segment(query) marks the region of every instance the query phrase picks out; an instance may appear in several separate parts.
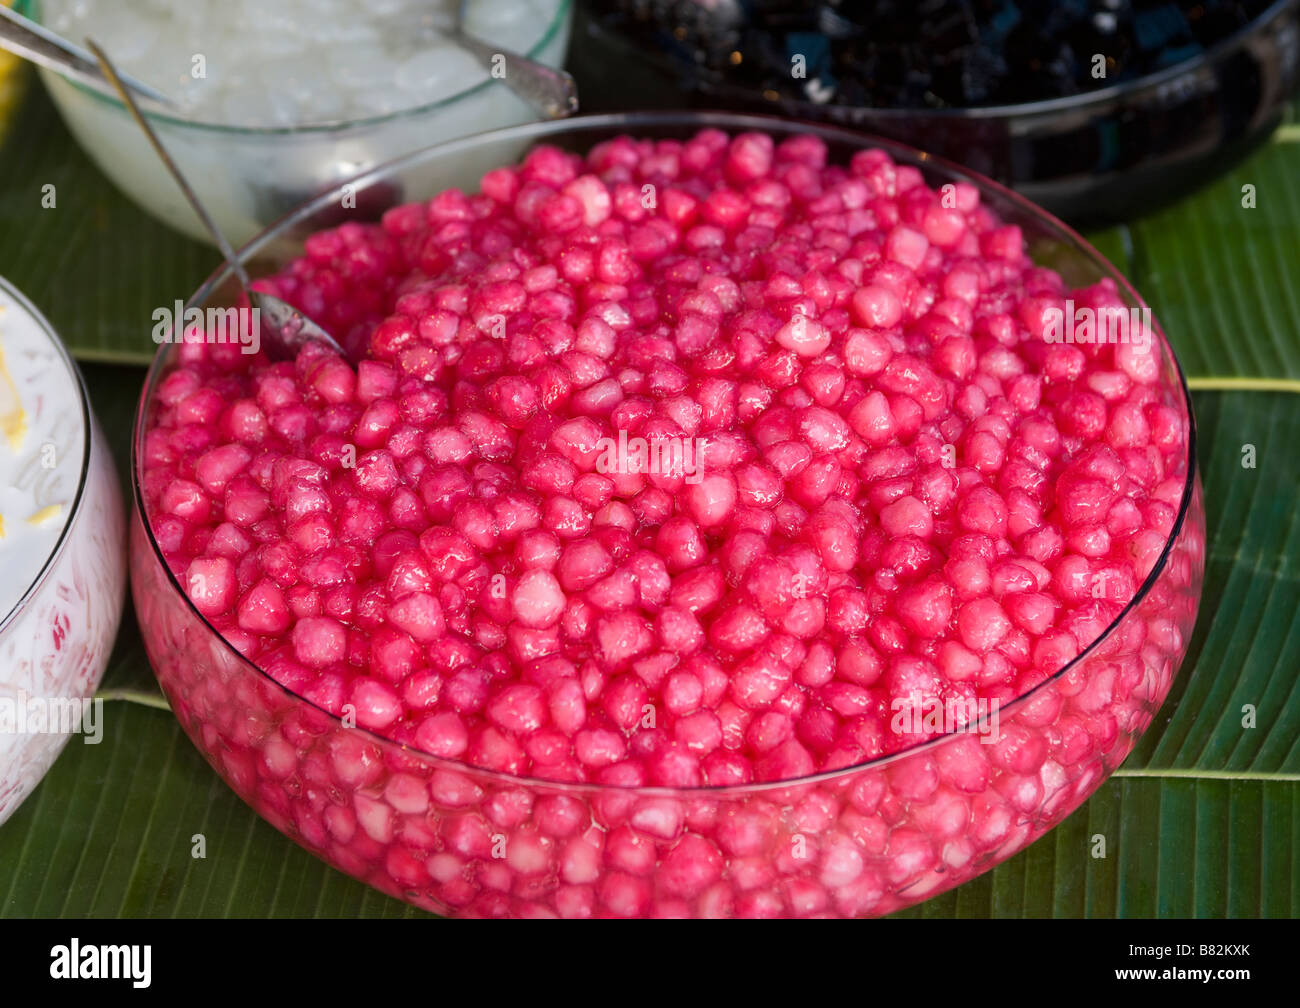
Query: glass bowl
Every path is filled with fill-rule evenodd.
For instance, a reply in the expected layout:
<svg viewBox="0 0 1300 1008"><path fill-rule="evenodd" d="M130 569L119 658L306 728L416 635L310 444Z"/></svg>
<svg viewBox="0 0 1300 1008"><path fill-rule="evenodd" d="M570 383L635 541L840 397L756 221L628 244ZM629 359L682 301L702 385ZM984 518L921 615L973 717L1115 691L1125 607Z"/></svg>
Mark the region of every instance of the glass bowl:
<svg viewBox="0 0 1300 1008"><path fill-rule="evenodd" d="M147 112L151 124L228 241L240 245L312 196L326 191L377 164L435 142L495 127L530 122L537 116L529 106L500 82L484 81L467 90L417 108L361 120L286 128L250 128L198 122L158 112ZM71 132L83 149L115 185L149 213L192 238L211 244L210 237L121 101L109 91L100 91L43 68L38 72ZM556 15L526 55L548 65L560 67L568 50L573 0L557 0ZM358 206L401 198L400 193L352 193ZM41 0L17 0L16 9L39 22Z"/></svg>
<svg viewBox="0 0 1300 1008"><path fill-rule="evenodd" d="M1199 56L1144 77L1083 94L1050 100L964 109L869 107L800 101L736 84L621 32L603 6L590 2L580 6L570 67L587 97L583 109L593 112L692 106L777 114L857 128L950 158L1017 190L1031 200L1075 224L1111 222L1145 214L1227 169L1275 129L1300 80L1300 0L1278 0L1248 25Z"/></svg>
<svg viewBox="0 0 1300 1008"><path fill-rule="evenodd" d="M152 365L138 409L132 459L135 499L131 552L133 592L149 658L181 724L215 769L259 814L303 847L356 878L432 912L474 916L874 916L905 907L968 880L1019 851L1078 807L1125 758L1164 700L1187 647L1202 588L1205 529L1189 394L1168 342L1159 332L1151 347L1160 357L1162 399L1186 418L1181 507L1158 561L1128 607L1086 650L1045 681L1001 708L993 732L954 732L860 765L796 780L741 786L683 789L554 783L493 772L427 754L352 726L288 690L239 655L195 609L167 566L143 515L142 468L155 391L176 360L177 345L164 345ZM610 136L685 137L705 127L820 136L834 159L873 145L923 172L929 183L970 182L1003 221L1021 225L1035 256L1077 286L1112 277L1130 307L1143 303L1119 273L1076 234L1018 196L978 176L917 151L841 129L765 117L682 112L600 116L505 129L429 148L375 169L361 181L390 183L414 199L475 182L465 166L512 160L521 147L543 142L582 152ZM240 253L257 274L273 269L302 247L287 236L309 230L320 215L331 221L332 196L302 207ZM605 864L602 849L615 830L628 831L645 855L636 868ZM236 304L237 289L223 268L190 299L189 307Z"/></svg>
<svg viewBox="0 0 1300 1008"><path fill-rule="evenodd" d="M15 324L14 311L43 338L25 344L24 350L59 373L57 380L77 390L75 403L37 395L22 397L29 422L14 485L30 493L35 507L52 500L67 508L66 524L29 585L16 585L17 602L10 608L0 608L0 824L30 795L75 732L90 744L102 739L102 721L92 699L103 675L118 628L126 586L126 532L122 497L116 471L78 370L47 321L16 288L0 276L0 302L10 309L0 314L0 335ZM24 516L6 507L7 535L21 535ZM16 560L12 554L4 558L12 579ZM59 459L69 443L77 445L76 452Z"/></svg>

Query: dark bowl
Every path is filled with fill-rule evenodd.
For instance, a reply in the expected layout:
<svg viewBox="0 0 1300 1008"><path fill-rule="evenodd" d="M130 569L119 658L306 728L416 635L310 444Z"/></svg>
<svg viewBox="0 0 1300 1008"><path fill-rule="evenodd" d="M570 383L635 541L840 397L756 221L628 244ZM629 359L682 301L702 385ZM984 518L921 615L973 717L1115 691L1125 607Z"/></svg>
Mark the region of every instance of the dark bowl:
<svg viewBox="0 0 1300 1008"><path fill-rule="evenodd" d="M1150 75L1084 94L1028 103L958 109L878 108L799 101L732 82L621 32L617 20L589 1L580 4L569 64L582 89L584 111L625 111L638 108L706 107L775 114L842 125L883 136L951 159L1011 187L1054 214L1080 226L1102 224L1147 213L1225 171L1274 131L1300 80L1300 0L1280 0L1245 27L1198 56Z"/></svg>

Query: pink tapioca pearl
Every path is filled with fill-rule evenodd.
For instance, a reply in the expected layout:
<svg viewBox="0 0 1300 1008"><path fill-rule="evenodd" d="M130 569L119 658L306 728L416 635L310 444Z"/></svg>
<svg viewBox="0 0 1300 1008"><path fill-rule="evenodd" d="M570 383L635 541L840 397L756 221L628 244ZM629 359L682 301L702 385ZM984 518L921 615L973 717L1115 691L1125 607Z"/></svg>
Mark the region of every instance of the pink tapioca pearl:
<svg viewBox="0 0 1300 1008"><path fill-rule="evenodd" d="M969 801L956 791L940 787L928 802L912 808L912 821L933 837L948 838L957 837L965 833L970 817Z"/></svg>
<svg viewBox="0 0 1300 1008"><path fill-rule="evenodd" d="M360 793L353 795L353 805L358 824L365 833L378 844L386 844L391 841L393 833L393 813L391 808L384 803Z"/></svg>
<svg viewBox="0 0 1300 1008"><path fill-rule="evenodd" d="M759 856L743 856L728 858L728 880L737 891L762 890L769 891L778 883L778 876L775 868L766 858Z"/></svg>
<svg viewBox="0 0 1300 1008"><path fill-rule="evenodd" d="M612 871L604 874L598 884L599 898L603 908L610 915L615 917L632 918L644 916L649 908L652 900L651 884L644 879L635 877L622 872Z"/></svg>
<svg viewBox="0 0 1300 1008"><path fill-rule="evenodd" d="M646 761L646 774L649 782L660 786L684 788L697 787L704 783L703 773L697 750L686 743L676 741L661 746L649 755Z"/></svg>
<svg viewBox="0 0 1300 1008"><path fill-rule="evenodd" d="M780 345L802 357L809 358L818 356L831 345L832 335L821 322L800 314L796 316L776 333L776 340Z"/></svg>
<svg viewBox="0 0 1300 1008"><path fill-rule="evenodd" d="M724 809L715 833L715 838L728 855L739 857L764 854L778 839L781 834L780 811L777 807L763 807L756 803L751 807L735 806Z"/></svg>
<svg viewBox="0 0 1300 1008"><path fill-rule="evenodd" d="M890 329L900 321L903 311L903 304L897 293L888 286L873 284L857 289L852 298L852 308L855 318L861 325L874 329Z"/></svg>
<svg viewBox="0 0 1300 1008"><path fill-rule="evenodd" d="M730 177L737 181L751 181L761 179L768 174L772 166L774 143L769 135L758 133L746 133L738 136L730 142L725 163L725 170Z"/></svg>
<svg viewBox="0 0 1300 1008"><path fill-rule="evenodd" d="M350 697L351 704L355 711L356 723L362 727L374 730L382 730L390 726L401 716L403 709L400 697L389 685L376 679L362 678L353 681Z"/></svg>
<svg viewBox="0 0 1300 1008"><path fill-rule="evenodd" d="M1044 795L1042 783L1037 775L1023 776L1010 773L996 779L995 788L1003 797L1010 808L1021 816L1030 816L1040 808Z"/></svg>
<svg viewBox="0 0 1300 1008"><path fill-rule="evenodd" d="M527 627L547 627L557 622L566 605L566 598L558 580L550 571L535 569L523 573L514 589L511 601L515 617Z"/></svg>
<svg viewBox="0 0 1300 1008"><path fill-rule="evenodd" d="M845 365L850 375L864 377L877 375L884 370L894 355L894 348L886 337L875 329L855 329L849 331L844 343L844 355Z"/></svg>
<svg viewBox="0 0 1300 1008"><path fill-rule="evenodd" d="M453 758L461 755L468 746L468 732L462 719L450 710L430 715L421 721L415 735L415 741L422 751L438 756Z"/></svg>
<svg viewBox="0 0 1300 1008"><path fill-rule="evenodd" d="M950 587L942 582L931 580L915 586L910 586L900 591L896 605L899 618L908 631L922 637L936 637L949 627L953 609L952 591Z"/></svg>
<svg viewBox="0 0 1300 1008"><path fill-rule="evenodd" d="M637 830L661 841L672 841L683 831L685 823L685 811L678 801L666 798L647 801L631 815L631 823Z"/></svg>
<svg viewBox="0 0 1300 1008"><path fill-rule="evenodd" d="M510 869L519 876L536 876L548 874L552 866L554 843L551 839L527 828L518 829L508 837L506 844L506 862Z"/></svg>
<svg viewBox="0 0 1300 1008"><path fill-rule="evenodd" d="M891 768L888 775L891 790L899 797L910 802L924 802L930 800L939 786L940 779L938 767L933 759L918 756L900 762Z"/></svg>
<svg viewBox="0 0 1300 1008"><path fill-rule="evenodd" d="M656 864L658 855L655 843L649 838L626 826L622 826L612 831L605 841L604 856L606 864L620 871L627 872L633 875L642 876L649 874Z"/></svg>
<svg viewBox="0 0 1300 1008"><path fill-rule="evenodd" d="M346 628L337 621L327 617L310 617L299 620L294 626L292 640L295 655L299 661L309 666L318 668L342 660L345 655L347 635Z"/></svg>
<svg viewBox="0 0 1300 1008"><path fill-rule="evenodd" d="M707 710L700 710L679 719L673 728L675 740L692 753L703 756L714 753L722 742L724 737L722 723L717 714ZM725 770L722 766L713 764L717 771ZM715 779L716 774L709 774L710 779Z"/></svg>
<svg viewBox="0 0 1300 1008"><path fill-rule="evenodd" d="M782 888L785 901L789 905L794 916L805 917L821 913L828 907L830 898L826 889L810 880L804 879L787 879L783 884Z"/></svg>
<svg viewBox="0 0 1300 1008"><path fill-rule="evenodd" d="M890 882L897 884L922 878L935 867L938 860L931 838L919 831L905 828L897 828L889 835L887 876Z"/></svg>
<svg viewBox="0 0 1300 1008"><path fill-rule="evenodd" d="M914 536L924 540L929 538L933 531L933 518L928 508L917 498L905 495L882 509L880 516L881 525L887 534L895 537Z"/></svg>
<svg viewBox="0 0 1300 1008"><path fill-rule="evenodd" d="M973 794L981 793L988 785L993 771L988 758L988 746L985 741L991 734L993 727L990 721L987 734L969 734L956 737L946 742L935 751L935 761L941 779L960 791Z"/></svg>
<svg viewBox="0 0 1300 1008"><path fill-rule="evenodd" d="M547 716L545 697L541 689L531 684L515 684L500 691L486 708L486 716L497 726L516 735L526 735L536 731L545 723Z"/></svg>
<svg viewBox="0 0 1300 1008"><path fill-rule="evenodd" d="M659 887L668 894L690 900L699 895L720 877L724 866L723 856L709 840L695 834L686 834L662 857L656 876Z"/></svg>
<svg viewBox="0 0 1300 1008"><path fill-rule="evenodd" d="M732 919L738 915L735 895L733 889L726 880L720 880L704 891L695 902L696 916L702 919Z"/></svg>
<svg viewBox="0 0 1300 1008"><path fill-rule="evenodd" d="M723 524L731 515L736 503L736 487L734 478L728 474L710 474L701 478L697 483L688 486L686 493L687 505L693 518L701 528L711 528Z"/></svg>
<svg viewBox="0 0 1300 1008"><path fill-rule="evenodd" d="M482 788L471 778L465 774L449 769L436 770L431 776L428 785L434 802L445 808L462 808L477 804L483 795Z"/></svg>
<svg viewBox="0 0 1300 1008"><path fill-rule="evenodd" d="M388 613L388 619L397 627L409 634L417 641L426 642L435 640L441 636L445 626L444 614L436 598L426 592L415 592L405 596L391 606Z"/></svg>
<svg viewBox="0 0 1300 1008"><path fill-rule="evenodd" d="M818 879L829 891L837 891L852 883L861 876L866 866L866 860L860 846L851 838L842 834L837 834L828 839L822 848Z"/></svg>
<svg viewBox="0 0 1300 1008"><path fill-rule="evenodd" d="M735 911L737 916L747 919L778 919L786 915L784 902L780 896L774 893L757 890L752 890L737 897L735 901Z"/></svg>
<svg viewBox="0 0 1300 1008"><path fill-rule="evenodd" d="M810 775L814 770L816 763L811 753L795 739L788 739L754 762L755 773L762 779L773 780L795 779Z"/></svg>
<svg viewBox="0 0 1300 1008"><path fill-rule="evenodd" d="M227 613L234 602L237 589L234 567L230 559L223 557L197 558L191 562L183 582L188 596L198 610L208 616L215 616Z"/></svg>
<svg viewBox="0 0 1300 1008"><path fill-rule="evenodd" d="M162 510L177 517L195 521L201 521L207 518L211 507L209 498L203 488L192 482L178 479L168 484L163 492L159 503Z"/></svg>
<svg viewBox="0 0 1300 1008"><path fill-rule="evenodd" d="M948 640L940 646L937 658L937 664L948 681L955 683L967 682L979 679L983 673L985 665L980 656L956 641Z"/></svg>
<svg viewBox="0 0 1300 1008"><path fill-rule="evenodd" d="M589 886L579 885L559 886L555 893L555 906L560 917L567 919L589 919L595 916L597 899L595 891Z"/></svg>
<svg viewBox="0 0 1300 1008"><path fill-rule="evenodd" d="M427 810L429 802L428 788L422 780L410 774L397 774L389 779L384 791L385 800L399 813L411 815L421 815Z"/></svg>
<svg viewBox="0 0 1300 1008"><path fill-rule="evenodd" d="M836 909L846 917L857 917L877 912L886 893L886 882L875 869L869 867L852 882L837 890L834 895Z"/></svg>
<svg viewBox="0 0 1300 1008"><path fill-rule="evenodd" d="M989 651L1003 640L1011 630L1011 623L1001 606L993 598L977 598L961 606L957 613L957 626L964 644L974 652L981 653Z"/></svg>
<svg viewBox="0 0 1300 1008"><path fill-rule="evenodd" d="M566 883L572 885L587 885L597 881L604 870L604 862L605 834L593 828L582 834L571 838L565 842L559 853L559 871L561 879Z"/></svg>
<svg viewBox="0 0 1300 1008"><path fill-rule="evenodd" d="M1046 631L1054 621L1058 605L1051 596L1040 592L1019 592L1006 597L1002 603L1005 611L1015 623L1030 634L1039 635Z"/></svg>
<svg viewBox="0 0 1300 1008"><path fill-rule="evenodd" d="M586 825L581 802L568 796L556 794L540 797L534 806L533 819L542 834L556 838L567 837Z"/></svg>

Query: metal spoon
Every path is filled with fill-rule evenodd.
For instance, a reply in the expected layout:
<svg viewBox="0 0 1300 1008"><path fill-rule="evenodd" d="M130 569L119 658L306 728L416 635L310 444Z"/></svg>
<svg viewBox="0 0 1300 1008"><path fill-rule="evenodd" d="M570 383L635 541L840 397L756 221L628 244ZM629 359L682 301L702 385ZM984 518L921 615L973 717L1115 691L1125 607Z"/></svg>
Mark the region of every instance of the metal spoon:
<svg viewBox="0 0 1300 1008"><path fill-rule="evenodd" d="M302 346L311 342L319 343L346 359L346 355L337 342L323 329L298 309L277 297L252 289L248 274L142 113L130 91L105 53L93 40L87 39L86 44L97 60L106 77L125 103L127 107L215 242L246 295L250 304L262 321L261 344L271 358L281 360L293 358Z"/></svg>
<svg viewBox="0 0 1300 1008"><path fill-rule="evenodd" d="M104 91L109 83L97 65L91 53L69 42L50 30L0 4L0 47L41 66L100 91ZM175 103L157 90L133 77L122 74L121 79L136 92L154 102L175 109Z"/></svg>
<svg viewBox="0 0 1300 1008"><path fill-rule="evenodd" d="M488 44L466 33L463 27L465 18L465 0L458 7L454 23L443 33L452 41L473 55L490 74L500 62L504 62L504 77L500 78L511 90L548 119L560 119L578 112L578 96L575 80L566 71L555 69L510 50Z"/></svg>

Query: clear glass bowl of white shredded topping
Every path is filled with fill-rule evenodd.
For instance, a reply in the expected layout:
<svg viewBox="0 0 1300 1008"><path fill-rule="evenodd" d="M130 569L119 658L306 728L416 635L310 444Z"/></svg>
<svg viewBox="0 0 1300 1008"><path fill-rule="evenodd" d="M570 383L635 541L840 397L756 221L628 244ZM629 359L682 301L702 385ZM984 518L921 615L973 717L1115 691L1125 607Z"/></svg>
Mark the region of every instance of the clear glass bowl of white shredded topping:
<svg viewBox="0 0 1300 1008"><path fill-rule="evenodd" d="M0 287L0 566L6 573L0 581L0 620L8 616L33 586L61 538L77 494L86 433L80 410L68 408L78 403L79 395L76 379L35 315L12 293Z"/></svg>
<svg viewBox="0 0 1300 1008"><path fill-rule="evenodd" d="M148 111L152 124L227 237L239 244L310 197L389 159L434 142L537 119L537 113L445 34L459 15L467 33L551 66L562 65L568 45L573 0L382 0L186 0L18 0L17 9L75 42L94 37L121 69L158 88L179 106L170 113ZM208 236L117 97L42 70L41 76L73 135L109 178L148 212L187 234L207 242ZM343 212L366 213L364 192Z"/></svg>
<svg viewBox="0 0 1300 1008"><path fill-rule="evenodd" d="M114 467L74 366L52 329L21 293L0 277L0 568L5 574L0 580L0 823L5 820L38 783L72 734L82 734L87 742L97 741L102 728L93 699L116 635L125 589L124 524L121 494Z"/></svg>

